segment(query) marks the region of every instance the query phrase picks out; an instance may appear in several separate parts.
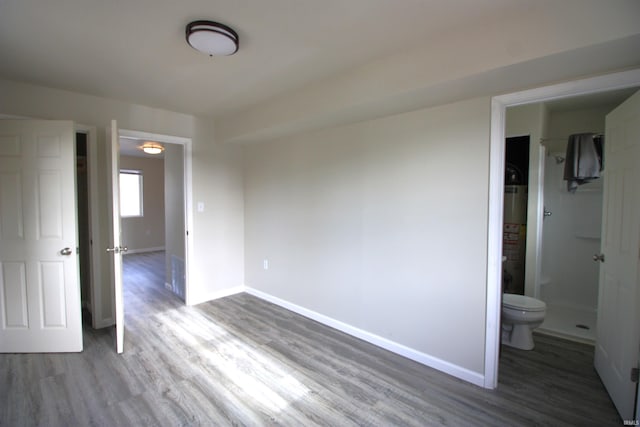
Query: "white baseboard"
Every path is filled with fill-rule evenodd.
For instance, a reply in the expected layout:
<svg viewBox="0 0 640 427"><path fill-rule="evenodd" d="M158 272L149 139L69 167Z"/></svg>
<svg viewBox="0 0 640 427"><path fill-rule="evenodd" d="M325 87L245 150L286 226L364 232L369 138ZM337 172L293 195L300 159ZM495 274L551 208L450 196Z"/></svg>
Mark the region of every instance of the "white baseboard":
<svg viewBox="0 0 640 427"><path fill-rule="evenodd" d="M245 286L243 290L249 294L272 303L301 315L365 341L412 360L484 388L484 375L467 369L408 347L358 328L321 314L273 296L250 287Z"/></svg>

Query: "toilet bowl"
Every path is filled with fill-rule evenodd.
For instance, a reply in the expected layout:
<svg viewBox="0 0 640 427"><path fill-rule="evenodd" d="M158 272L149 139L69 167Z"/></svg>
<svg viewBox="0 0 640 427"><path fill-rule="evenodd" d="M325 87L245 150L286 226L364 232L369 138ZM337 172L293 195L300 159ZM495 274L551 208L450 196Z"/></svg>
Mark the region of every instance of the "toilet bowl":
<svg viewBox="0 0 640 427"><path fill-rule="evenodd" d="M530 350L534 348L534 343L532 333L534 329L541 325L544 320L546 312L546 304L542 301L528 296L503 293L502 312L502 343L508 346L524 350Z"/></svg>

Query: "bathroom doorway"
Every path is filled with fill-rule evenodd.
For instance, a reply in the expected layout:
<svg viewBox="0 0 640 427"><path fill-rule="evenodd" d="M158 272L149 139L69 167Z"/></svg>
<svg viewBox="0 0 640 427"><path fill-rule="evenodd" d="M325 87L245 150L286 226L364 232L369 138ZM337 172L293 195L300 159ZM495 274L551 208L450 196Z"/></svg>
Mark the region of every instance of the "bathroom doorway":
<svg viewBox="0 0 640 427"><path fill-rule="evenodd" d="M507 108L507 130L511 118L530 122L532 127L539 126L540 139L537 143L542 146L544 154L539 160L540 164L530 163L531 172L540 174L539 188L529 187L534 197L539 194L543 210L539 227L541 238L533 254L527 254L528 259L537 254L538 259L524 263L532 268L539 264L537 274L521 274L530 282L523 285L527 292L520 292L520 259L516 256L526 256L512 250L505 240L503 252L515 273L505 266L503 277L506 292L526 294L544 301L547 306L545 322L535 331L589 344L595 344L599 278L599 264L591 260L594 254L599 253L602 212L602 179L596 179L581 186L574 192L569 192L563 176L569 135L581 133L605 134L605 116L633 93L634 89L631 88ZM514 169L523 176L509 156L515 146L512 138L507 138L505 189L510 188L509 171ZM516 200L513 195L505 192L505 228L508 213L507 201ZM534 221L541 216L531 215Z"/></svg>
<svg viewBox="0 0 640 427"><path fill-rule="evenodd" d="M539 143L546 137L554 136L548 133L548 119L543 102L570 100L586 96L606 95L625 88L640 87L640 69L617 73L499 96L492 99L490 160L489 231L487 275L487 308L485 370L485 388L497 388L500 341L500 326L502 286L502 263L504 172L505 136L513 135L507 124L509 110L516 107L530 108L535 115L535 126L525 132L519 131L516 135L530 134L531 138L531 164L539 165L530 175L529 201L534 200L528 207L528 230L539 228L538 232L534 232L535 239L527 239L527 257L533 256L536 263L535 268L527 268L525 290L526 294L535 296L535 292L540 290L541 266L542 254L536 254L536 250L542 246L543 194L536 194L535 189L541 192L544 187L544 161L547 157L544 145ZM534 288L530 289L530 283L534 283ZM534 279L528 280L532 274ZM534 244L534 250L529 250Z"/></svg>

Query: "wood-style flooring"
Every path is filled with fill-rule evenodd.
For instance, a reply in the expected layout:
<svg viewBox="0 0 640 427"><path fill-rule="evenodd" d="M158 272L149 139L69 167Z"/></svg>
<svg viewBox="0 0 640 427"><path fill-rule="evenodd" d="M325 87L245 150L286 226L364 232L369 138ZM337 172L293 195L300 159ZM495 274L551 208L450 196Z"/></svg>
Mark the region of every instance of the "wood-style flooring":
<svg viewBox="0 0 640 427"><path fill-rule="evenodd" d="M618 426L622 423L593 368L593 347L540 335L536 336L536 350L526 352L504 347L502 352L498 390L485 390L376 347L247 294L240 294L188 308L163 286L163 252L125 256L125 354L116 355L113 330L84 329L84 352L75 354L0 354L0 426L322 426L536 426Z"/></svg>

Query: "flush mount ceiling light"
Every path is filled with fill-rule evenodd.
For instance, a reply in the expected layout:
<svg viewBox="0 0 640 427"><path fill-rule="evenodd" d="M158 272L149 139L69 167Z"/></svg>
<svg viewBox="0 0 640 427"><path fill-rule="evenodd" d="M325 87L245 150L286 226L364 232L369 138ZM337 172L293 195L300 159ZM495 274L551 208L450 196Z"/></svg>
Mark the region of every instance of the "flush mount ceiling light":
<svg viewBox="0 0 640 427"><path fill-rule="evenodd" d="M238 35L234 30L227 26L213 21L200 20L189 23L186 27L186 39L190 46L197 50L207 54L210 56L219 55L225 56L233 54L237 52L239 45L239 40Z"/></svg>
<svg viewBox="0 0 640 427"><path fill-rule="evenodd" d="M145 153L149 154L153 154L153 155L162 153L164 151L164 147L161 145L157 143L153 142L145 142L141 147L141 148Z"/></svg>

